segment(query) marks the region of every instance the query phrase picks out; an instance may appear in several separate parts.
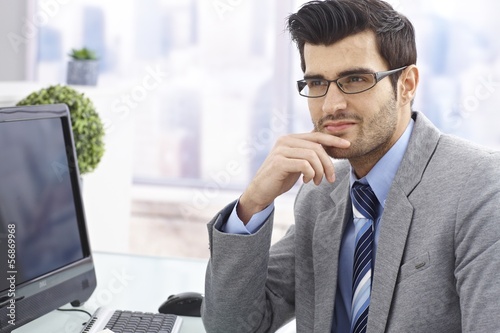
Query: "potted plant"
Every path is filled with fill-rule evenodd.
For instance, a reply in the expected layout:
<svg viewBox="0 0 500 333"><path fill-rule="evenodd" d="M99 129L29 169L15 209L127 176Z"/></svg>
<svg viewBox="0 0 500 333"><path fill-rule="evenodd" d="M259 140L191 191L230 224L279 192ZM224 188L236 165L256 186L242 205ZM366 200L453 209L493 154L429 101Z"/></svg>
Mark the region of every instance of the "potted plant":
<svg viewBox="0 0 500 333"><path fill-rule="evenodd" d="M74 49L68 54L71 59L68 63L67 74L67 84L74 85L85 85L94 86L97 84L98 74L98 59L96 54L94 51L85 47L80 49Z"/></svg>
<svg viewBox="0 0 500 333"><path fill-rule="evenodd" d="M69 109L75 146L80 174L88 173L92 171L97 167L104 153L104 127L100 117L95 108L91 100L71 87L67 86L55 85L34 92L29 95L17 103L17 105L31 105L48 104L65 103Z"/></svg>

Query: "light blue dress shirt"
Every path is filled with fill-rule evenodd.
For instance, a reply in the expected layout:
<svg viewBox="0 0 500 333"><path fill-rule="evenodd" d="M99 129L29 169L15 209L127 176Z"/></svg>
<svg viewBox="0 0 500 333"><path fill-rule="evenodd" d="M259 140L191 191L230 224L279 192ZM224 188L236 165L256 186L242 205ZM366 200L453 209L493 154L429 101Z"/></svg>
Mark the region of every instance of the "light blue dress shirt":
<svg viewBox="0 0 500 333"><path fill-rule="evenodd" d="M350 182L352 188L354 181L359 181L365 184L369 184L374 192L379 202L379 215L375 224L375 235L373 255L375 260L380 231L381 217L384 210L384 204L394 178L407 148L414 124L413 118L411 119L404 133L388 152L382 157L366 176L359 180L351 169ZM352 293L352 273L354 250L354 223L349 223L344 232L339 256L338 279L332 332L339 333L350 333L350 312ZM264 210L252 216L251 220L245 225L238 217L236 211L237 203L235 206L227 222L222 228L222 232L237 234L251 234L256 232L264 223L271 213L274 207L274 202Z"/></svg>

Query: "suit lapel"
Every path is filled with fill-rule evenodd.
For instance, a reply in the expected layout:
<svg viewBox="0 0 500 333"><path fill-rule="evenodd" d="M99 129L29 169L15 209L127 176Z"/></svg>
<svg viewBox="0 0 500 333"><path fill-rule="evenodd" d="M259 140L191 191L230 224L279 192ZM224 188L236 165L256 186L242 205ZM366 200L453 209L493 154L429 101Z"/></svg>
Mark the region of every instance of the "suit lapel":
<svg viewBox="0 0 500 333"><path fill-rule="evenodd" d="M413 206L407 198L420 181L427 165L436 148L440 133L421 113L414 113L415 124L409 144L385 202L385 207L381 222L380 236L378 245L375 265L367 332L385 332L386 328L396 283L404 252L413 215Z"/></svg>
<svg viewBox="0 0 500 333"><path fill-rule="evenodd" d="M386 201L387 207L396 207L392 209L386 209L382 217L382 222L376 257L371 298L369 313L368 332L384 332L386 326L398 274L404 252L407 237L413 213L413 207L401 189L393 187Z"/></svg>
<svg viewBox="0 0 500 333"><path fill-rule="evenodd" d="M315 294L314 332L330 332L333 316L333 311L335 296L337 285L337 276L339 253L343 232L347 223L350 218L350 211L345 208L350 205L349 194L349 177L348 173L339 183L332 192L330 196L333 199L332 208L318 215L313 236L313 258L314 272Z"/></svg>

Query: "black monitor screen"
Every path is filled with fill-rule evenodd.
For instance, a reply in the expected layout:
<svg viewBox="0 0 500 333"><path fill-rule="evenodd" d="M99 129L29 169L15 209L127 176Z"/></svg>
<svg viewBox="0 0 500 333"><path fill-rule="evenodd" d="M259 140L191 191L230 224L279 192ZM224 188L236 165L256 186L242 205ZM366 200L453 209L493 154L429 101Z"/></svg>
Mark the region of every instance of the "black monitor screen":
<svg viewBox="0 0 500 333"><path fill-rule="evenodd" d="M73 196L61 118L51 118L0 123L0 185L0 253L7 254L12 253L12 243L15 247L14 262L9 261L9 256L2 255L2 268L8 261L7 270L0 271L0 292L9 288L9 271L15 271L17 285L21 284L79 260L84 257Z"/></svg>

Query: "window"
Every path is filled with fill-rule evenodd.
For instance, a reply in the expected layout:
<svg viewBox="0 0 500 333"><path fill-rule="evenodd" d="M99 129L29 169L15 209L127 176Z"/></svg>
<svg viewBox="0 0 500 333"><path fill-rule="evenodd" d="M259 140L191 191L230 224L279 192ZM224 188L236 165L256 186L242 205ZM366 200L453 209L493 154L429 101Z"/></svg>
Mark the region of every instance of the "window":
<svg viewBox="0 0 500 333"><path fill-rule="evenodd" d="M37 75L39 80L64 82L67 54L71 48L86 46L95 49L100 56L100 86L111 85L126 81L132 83L130 93L115 104L117 122L124 113L133 113L136 120L135 179L139 182L202 186L208 182L218 182L225 186L242 188L255 172L278 135L294 131L310 131L310 123L306 102L297 97L293 82L301 76L297 53L284 30L285 17L305 1L293 1L163 0L105 2L94 0L76 0L60 5L40 31ZM443 130L492 146L500 146L500 136L493 126L500 118L494 107L499 101L498 42L491 27L498 24L490 8L499 6L496 2L484 0L473 8L450 1L394 1L393 6L408 15L416 27L422 81L417 94L415 108L424 112ZM40 9L49 8L46 1L38 0ZM481 11L481 15L470 15L471 10Z"/></svg>
<svg viewBox="0 0 500 333"><path fill-rule="evenodd" d="M136 184L153 184L194 189L190 197L232 189L238 194L250 180L279 135L292 132L310 132L311 126L306 100L295 92L295 80L302 78L297 51L285 30L285 18L306 1L256 0L126 0L118 1L78 0L69 1L37 0L38 10L50 18L40 27L36 75L39 81L65 83L67 54L71 49L85 46L96 50L100 58L99 88L126 84L128 90L116 100L112 110L114 117L106 121L110 131L126 117L134 117L135 133L134 164L134 180ZM393 5L408 16L416 27L421 79L414 108L423 112L442 130L491 147L500 148L500 133L495 127L500 121L500 58L498 54L500 43L494 32L500 28L500 21L495 17L500 5L492 0L479 0L472 6L461 2L425 0L392 0ZM194 220L206 223L214 212L210 209L200 209ZM286 203L285 224L292 222L291 210L293 199ZM199 243L205 248L206 230L202 228ZM209 194L203 200L214 201ZM223 204L214 202L220 209Z"/></svg>

